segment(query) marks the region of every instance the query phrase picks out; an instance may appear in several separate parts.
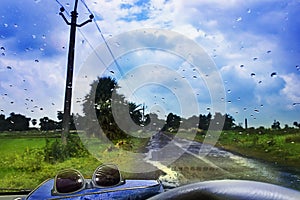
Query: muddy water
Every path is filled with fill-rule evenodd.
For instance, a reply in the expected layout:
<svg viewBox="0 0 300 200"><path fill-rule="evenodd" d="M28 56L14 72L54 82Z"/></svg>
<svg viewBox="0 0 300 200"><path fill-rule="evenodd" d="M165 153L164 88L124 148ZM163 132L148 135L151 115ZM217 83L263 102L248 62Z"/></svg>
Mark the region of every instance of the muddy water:
<svg viewBox="0 0 300 200"><path fill-rule="evenodd" d="M160 177L160 179L166 187L176 187L180 185L200 181L223 179L236 179L253 180L271 183L295 189L300 190L300 169L293 169L245 157L205 144L193 141L177 138L173 139L162 133L158 133L152 137L147 146L148 151L144 160L167 174Z"/></svg>

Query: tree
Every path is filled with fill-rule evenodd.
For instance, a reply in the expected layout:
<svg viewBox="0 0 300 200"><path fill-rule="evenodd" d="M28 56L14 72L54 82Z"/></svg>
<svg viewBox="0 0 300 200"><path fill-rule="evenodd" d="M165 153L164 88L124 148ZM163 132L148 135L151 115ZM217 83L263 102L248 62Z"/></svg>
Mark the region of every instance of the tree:
<svg viewBox="0 0 300 200"><path fill-rule="evenodd" d="M165 126L162 129L162 131L167 131L173 133L174 133L178 132L180 125L181 118L178 116L172 113L169 113L167 117Z"/></svg>
<svg viewBox="0 0 300 200"><path fill-rule="evenodd" d="M293 125L299 128L300 128L300 123L299 123L295 121L294 123L293 121Z"/></svg>
<svg viewBox="0 0 300 200"><path fill-rule="evenodd" d="M86 96L83 105L84 120L86 128L86 132L89 136L94 135L102 138L104 133L108 139L112 140L126 137L125 132L120 129L114 119L112 111L112 99L113 91L119 88L116 81L110 77L98 77L98 79L92 82L90 86L91 86L90 92ZM116 94L114 103L120 105L120 108L124 108L125 105L128 105L123 95ZM94 123L94 114L95 112L97 117L98 123ZM101 132L98 128L99 124L102 130Z"/></svg>
<svg viewBox="0 0 300 200"><path fill-rule="evenodd" d="M8 129L8 124L9 124L7 120L5 119L5 115L1 114L0 115L0 131L7 131Z"/></svg>
<svg viewBox="0 0 300 200"><path fill-rule="evenodd" d="M234 124L235 119L231 116L229 114L225 114L225 118L223 130L230 130L234 128L235 126L235 122Z"/></svg>
<svg viewBox="0 0 300 200"><path fill-rule="evenodd" d="M49 117L44 117L40 119L40 124L39 122L40 128L41 130L46 131L52 130L61 129L61 125L60 123L48 118Z"/></svg>
<svg viewBox="0 0 300 200"><path fill-rule="evenodd" d="M198 128L204 130L208 130L210 122L212 117L211 113L206 114L208 115L204 115L200 114L199 117L199 123Z"/></svg>
<svg viewBox="0 0 300 200"><path fill-rule="evenodd" d="M14 131L21 131L28 130L29 128L29 123L31 119L26 117L26 116L20 114L16 114L12 112L8 118L6 120L8 124L8 129Z"/></svg>
<svg viewBox="0 0 300 200"><path fill-rule="evenodd" d="M273 130L277 130L281 129L280 124L280 122L275 120L274 121L271 127Z"/></svg>
<svg viewBox="0 0 300 200"><path fill-rule="evenodd" d="M199 124L197 123L199 123L199 119L198 117L194 115L195 116L192 116L187 119L182 119L182 122L180 127L187 130L190 129L194 128L198 128Z"/></svg>

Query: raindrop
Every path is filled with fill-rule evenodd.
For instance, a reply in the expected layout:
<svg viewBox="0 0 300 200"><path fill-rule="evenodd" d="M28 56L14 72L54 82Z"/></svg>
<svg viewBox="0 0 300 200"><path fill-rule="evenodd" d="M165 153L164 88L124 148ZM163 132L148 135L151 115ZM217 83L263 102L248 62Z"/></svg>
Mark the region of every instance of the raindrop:
<svg viewBox="0 0 300 200"><path fill-rule="evenodd" d="M14 24L14 27L17 28L19 26L16 24Z"/></svg>
<svg viewBox="0 0 300 200"><path fill-rule="evenodd" d="M120 44L121 43L117 42L115 43L118 48L120 45Z"/></svg>
<svg viewBox="0 0 300 200"><path fill-rule="evenodd" d="M229 101L226 102L231 103L230 99Z"/></svg>
<svg viewBox="0 0 300 200"><path fill-rule="evenodd" d="M242 17L239 17L235 20L238 22L242 20Z"/></svg>
<svg viewBox="0 0 300 200"><path fill-rule="evenodd" d="M8 26L8 24L5 23L4 26L6 29Z"/></svg>
<svg viewBox="0 0 300 200"><path fill-rule="evenodd" d="M11 70L13 68L9 66L6 66L8 67L6 68Z"/></svg>
<svg viewBox="0 0 300 200"><path fill-rule="evenodd" d="M242 68L245 66L243 64L239 66Z"/></svg>
<svg viewBox="0 0 300 200"><path fill-rule="evenodd" d="M35 59L35 62L38 63L40 61L37 59Z"/></svg>
<svg viewBox="0 0 300 200"><path fill-rule="evenodd" d="M271 73L271 77L275 77L277 74L278 73L275 72Z"/></svg>
<svg viewBox="0 0 300 200"><path fill-rule="evenodd" d="M300 103L293 103L293 106L300 105Z"/></svg>
<svg viewBox="0 0 300 200"><path fill-rule="evenodd" d="M261 84L263 82L261 80L257 83Z"/></svg>
<svg viewBox="0 0 300 200"><path fill-rule="evenodd" d="M1 48L1 50L5 51L5 49L2 45Z"/></svg>
<svg viewBox="0 0 300 200"><path fill-rule="evenodd" d="M14 104L14 102L12 101L9 103Z"/></svg>
<svg viewBox="0 0 300 200"><path fill-rule="evenodd" d="M197 79L197 76L195 75L192 77L195 79Z"/></svg>
<svg viewBox="0 0 300 200"><path fill-rule="evenodd" d="M300 71L300 68L297 64L296 67L297 71Z"/></svg>
<svg viewBox="0 0 300 200"><path fill-rule="evenodd" d="M255 57L254 56L253 61L255 61L259 58Z"/></svg>
<svg viewBox="0 0 300 200"><path fill-rule="evenodd" d="M236 99L239 101L242 99L239 97Z"/></svg>
<svg viewBox="0 0 300 200"><path fill-rule="evenodd" d="M231 93L231 90L229 89L228 88L227 93Z"/></svg>
<svg viewBox="0 0 300 200"><path fill-rule="evenodd" d="M207 110L210 110L209 106L208 108L207 106Z"/></svg>
<svg viewBox="0 0 300 200"><path fill-rule="evenodd" d="M251 77L255 77L255 73L251 73Z"/></svg>
<svg viewBox="0 0 300 200"><path fill-rule="evenodd" d="M245 111L248 109L245 107L242 109Z"/></svg>
<svg viewBox="0 0 300 200"><path fill-rule="evenodd" d="M44 35L42 35L42 39L46 39L46 36Z"/></svg>
<svg viewBox="0 0 300 200"><path fill-rule="evenodd" d="M259 110L257 109L255 109L254 112L259 113Z"/></svg>
<svg viewBox="0 0 300 200"><path fill-rule="evenodd" d="M261 104L260 107L263 107L263 104Z"/></svg>
<svg viewBox="0 0 300 200"><path fill-rule="evenodd" d="M268 50L267 53L271 53L271 50Z"/></svg>
<svg viewBox="0 0 300 200"><path fill-rule="evenodd" d="M251 13L251 9L249 8L247 11L248 15L249 14Z"/></svg>
<svg viewBox="0 0 300 200"><path fill-rule="evenodd" d="M111 70L110 73L114 74L114 71Z"/></svg>
<svg viewBox="0 0 300 200"><path fill-rule="evenodd" d="M36 39L36 35L33 34L32 37L34 39Z"/></svg>

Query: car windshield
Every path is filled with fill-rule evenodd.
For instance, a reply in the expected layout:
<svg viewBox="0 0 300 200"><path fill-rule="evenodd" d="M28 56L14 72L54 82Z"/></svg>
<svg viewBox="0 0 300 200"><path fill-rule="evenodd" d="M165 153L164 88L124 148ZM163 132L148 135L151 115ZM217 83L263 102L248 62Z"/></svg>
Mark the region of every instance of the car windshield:
<svg viewBox="0 0 300 200"><path fill-rule="evenodd" d="M93 172L100 164L109 163L118 165L124 179L159 179L165 188L172 188L200 181L232 179L261 181L300 190L300 37L300 2L296 0L256 1L226 0L175 0L96 0L92 1L78 0L1 0L0 15L0 170L0 193L32 190L44 181L55 177L58 172L65 169L77 169L85 178L92 178Z"/></svg>

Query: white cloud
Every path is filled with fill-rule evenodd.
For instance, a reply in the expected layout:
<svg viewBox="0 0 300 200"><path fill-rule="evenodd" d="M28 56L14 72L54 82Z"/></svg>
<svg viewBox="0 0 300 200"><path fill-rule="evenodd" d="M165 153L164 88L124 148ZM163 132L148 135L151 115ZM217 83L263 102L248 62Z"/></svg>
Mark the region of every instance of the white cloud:
<svg viewBox="0 0 300 200"><path fill-rule="evenodd" d="M286 99L289 103L289 105L292 105L294 103L299 103L300 101L300 92L299 88L300 84L300 78L296 74L292 73L288 74L282 75L281 76L285 82L286 83L284 88L280 91L280 93L284 99Z"/></svg>

